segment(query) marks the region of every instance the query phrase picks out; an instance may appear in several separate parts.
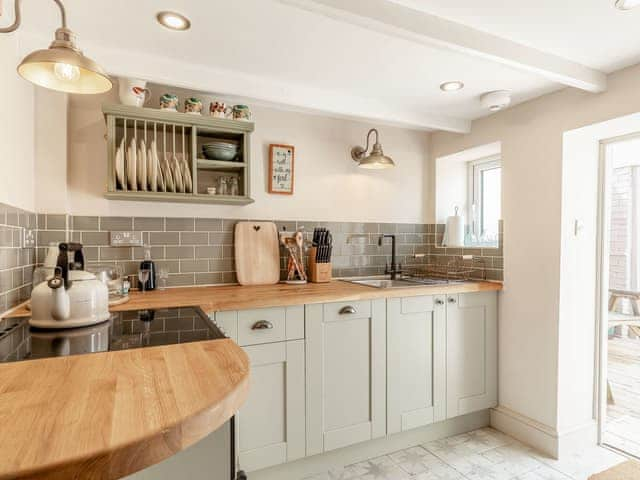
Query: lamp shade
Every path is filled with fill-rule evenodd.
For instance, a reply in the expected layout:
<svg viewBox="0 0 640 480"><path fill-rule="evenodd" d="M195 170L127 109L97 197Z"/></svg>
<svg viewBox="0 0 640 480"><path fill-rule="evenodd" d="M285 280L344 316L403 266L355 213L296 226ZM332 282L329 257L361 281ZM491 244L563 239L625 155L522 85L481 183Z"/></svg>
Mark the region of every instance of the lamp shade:
<svg viewBox="0 0 640 480"><path fill-rule="evenodd" d="M66 48L50 48L43 50L38 50L26 56L18 67L18 73L27 80L42 87L67 93L86 94L93 94L102 93L110 90L113 84L106 74L99 65L79 52Z"/></svg>
<svg viewBox="0 0 640 480"><path fill-rule="evenodd" d="M376 142L372 149L371 154L365 156L363 155L358 161L358 165L360 168L371 169L381 169L392 168L396 166L392 159L384 154L380 143Z"/></svg>
<svg viewBox="0 0 640 480"><path fill-rule="evenodd" d="M113 87L112 82L102 68L95 62L82 54L75 44L76 38L74 33L65 27L56 30L55 39L49 48L32 52L24 58L18 67L18 73L27 80L42 87L67 93L84 94L96 94L108 91Z"/></svg>

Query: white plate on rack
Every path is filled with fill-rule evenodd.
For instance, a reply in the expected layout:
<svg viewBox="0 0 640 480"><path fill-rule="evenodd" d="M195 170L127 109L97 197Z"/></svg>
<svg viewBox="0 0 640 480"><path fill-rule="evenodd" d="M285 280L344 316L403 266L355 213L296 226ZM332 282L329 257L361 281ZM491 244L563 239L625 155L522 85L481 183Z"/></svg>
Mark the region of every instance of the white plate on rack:
<svg viewBox="0 0 640 480"><path fill-rule="evenodd" d="M166 188L167 192L174 192L176 191L173 178L171 165L168 159L168 153L163 160L163 172L165 176Z"/></svg>
<svg viewBox="0 0 640 480"><path fill-rule="evenodd" d="M124 137L120 143L117 149L115 158L115 162L116 178L121 190L126 190L126 182L124 168L124 158L125 152Z"/></svg>
<svg viewBox="0 0 640 480"><path fill-rule="evenodd" d="M193 184L190 170L189 165L185 158L183 156L182 163L184 178L185 189L186 193L192 193L193 191Z"/></svg>
<svg viewBox="0 0 640 480"><path fill-rule="evenodd" d="M139 159L139 169L138 174L139 186L141 190L146 191L148 190L147 185L148 185L147 172L147 155L146 148L144 140L141 140L141 143L139 151L140 158Z"/></svg>
<svg viewBox="0 0 640 480"><path fill-rule="evenodd" d="M156 166L157 174L158 187L158 191L162 192L166 192L165 176L164 176L162 164L159 159L157 151L156 144L153 144L154 162Z"/></svg>
<svg viewBox="0 0 640 480"><path fill-rule="evenodd" d="M184 193L183 173L179 162L176 155L174 153L171 164L173 177L177 193Z"/></svg>
<svg viewBox="0 0 640 480"><path fill-rule="evenodd" d="M147 153L147 173L148 177L149 187L152 192L157 192L157 171L155 168L155 161L152 147L150 146Z"/></svg>
<svg viewBox="0 0 640 480"><path fill-rule="evenodd" d="M136 139L132 138L130 144L128 153L127 164L129 187L132 191L137 191L137 150L135 140Z"/></svg>

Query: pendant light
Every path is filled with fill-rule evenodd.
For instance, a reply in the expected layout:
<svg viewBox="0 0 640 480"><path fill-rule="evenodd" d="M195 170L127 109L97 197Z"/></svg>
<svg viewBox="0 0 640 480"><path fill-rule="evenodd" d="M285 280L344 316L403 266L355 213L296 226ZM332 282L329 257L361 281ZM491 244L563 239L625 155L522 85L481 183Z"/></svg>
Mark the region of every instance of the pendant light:
<svg viewBox="0 0 640 480"><path fill-rule="evenodd" d="M395 167L395 164L391 158L384 155L381 144L379 142L378 133L377 129L370 129L366 138L366 147L356 146L352 148L351 153L352 159L356 162L360 168L371 169L385 169ZM371 133L375 133L375 141L369 155L366 154L369 149L370 139Z"/></svg>
<svg viewBox="0 0 640 480"><path fill-rule="evenodd" d="M95 62L84 55L77 46L75 33L66 27L66 13L61 0L52 0L58 5L61 15L62 26L56 30L54 40L48 49L34 51L25 57L17 68L18 73L25 79L39 86L49 89L68 93L87 94L96 94L108 91L112 88L113 84L106 72ZM15 0L15 21L10 27L0 28L0 33L9 33L17 30L21 23L20 0Z"/></svg>

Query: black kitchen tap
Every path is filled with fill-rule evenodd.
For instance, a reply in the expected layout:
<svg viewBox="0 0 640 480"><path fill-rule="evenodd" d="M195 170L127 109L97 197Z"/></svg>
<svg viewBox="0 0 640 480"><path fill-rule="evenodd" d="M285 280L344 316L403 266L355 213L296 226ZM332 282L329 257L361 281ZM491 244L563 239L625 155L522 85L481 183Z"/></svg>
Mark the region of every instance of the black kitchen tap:
<svg viewBox="0 0 640 480"><path fill-rule="evenodd" d="M392 245L391 262L391 268L388 267L388 264L385 268L385 273L390 275L391 280L395 280L398 274L402 273L400 266L396 264L396 236L393 234L382 234L379 238L378 243L378 247L383 245L384 238L391 238Z"/></svg>

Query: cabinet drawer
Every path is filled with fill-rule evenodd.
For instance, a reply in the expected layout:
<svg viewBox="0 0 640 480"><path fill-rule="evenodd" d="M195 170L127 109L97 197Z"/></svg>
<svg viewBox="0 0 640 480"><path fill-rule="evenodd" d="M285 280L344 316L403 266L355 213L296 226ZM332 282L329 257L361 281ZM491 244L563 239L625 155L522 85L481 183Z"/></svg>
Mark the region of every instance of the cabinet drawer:
<svg viewBox="0 0 640 480"><path fill-rule="evenodd" d="M338 321L361 318L367 318L371 317L371 301L355 301L351 302L341 302L324 304L324 322Z"/></svg>
<svg viewBox="0 0 640 480"><path fill-rule="evenodd" d="M284 341L286 338L286 309L282 307L270 308L238 311L238 344L241 346L252 345Z"/></svg>

